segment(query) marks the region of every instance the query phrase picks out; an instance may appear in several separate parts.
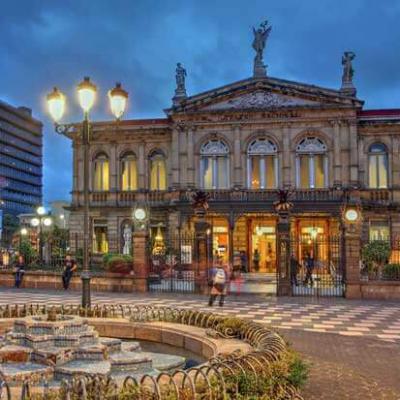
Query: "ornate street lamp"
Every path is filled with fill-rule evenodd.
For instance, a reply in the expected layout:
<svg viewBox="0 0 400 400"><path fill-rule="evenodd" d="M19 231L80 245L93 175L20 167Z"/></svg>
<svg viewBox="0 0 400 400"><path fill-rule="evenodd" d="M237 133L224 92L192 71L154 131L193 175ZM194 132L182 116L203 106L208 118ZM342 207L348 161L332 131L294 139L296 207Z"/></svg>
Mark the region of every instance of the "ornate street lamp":
<svg viewBox="0 0 400 400"><path fill-rule="evenodd" d="M60 134L69 137L74 134L81 139L84 159L83 178L84 186L83 190L84 204L84 223L83 262L83 271L81 275L82 283L82 307L90 307L91 303L90 290L89 244L89 157L90 135L92 127L89 121L89 113L94 104L97 91L96 87L87 76L84 79L77 87L79 103L83 111L84 118L82 124L61 124L59 123L63 116L65 109L65 95L56 88L47 96L47 99L49 112L55 123L55 131ZM126 91L121 88L121 84L117 83L116 87L109 92L109 97L111 110L117 120L121 118L125 111L128 95Z"/></svg>
<svg viewBox="0 0 400 400"><path fill-rule="evenodd" d="M45 227L49 227L51 226L53 221L52 221L51 217L47 214L46 210L43 206L39 206L36 210L36 214L37 216L32 218L30 221L31 226L35 228L39 228L39 252L40 264L42 267L43 263L43 229L42 231L43 226ZM21 229L21 234L25 234L22 231ZM25 235L27 232L25 228L24 228L26 232Z"/></svg>

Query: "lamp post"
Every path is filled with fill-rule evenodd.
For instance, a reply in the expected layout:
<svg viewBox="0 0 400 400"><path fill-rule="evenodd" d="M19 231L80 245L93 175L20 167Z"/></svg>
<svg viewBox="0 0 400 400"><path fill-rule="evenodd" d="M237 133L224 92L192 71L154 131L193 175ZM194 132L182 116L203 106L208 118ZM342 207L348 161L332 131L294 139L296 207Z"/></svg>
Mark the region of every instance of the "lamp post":
<svg viewBox="0 0 400 400"><path fill-rule="evenodd" d="M30 221L31 225L36 228L39 228L39 253L40 265L43 266L43 232L42 228L43 226L48 227L52 225L52 220L46 212L45 208L43 206L39 206L36 211L36 217L32 218Z"/></svg>
<svg viewBox="0 0 400 400"><path fill-rule="evenodd" d="M89 118L89 113L95 101L97 89L87 76L77 87L78 96L80 105L83 111L83 122L80 124L60 124L59 122L64 114L65 106L65 95L55 87L51 93L47 97L49 112L55 123L55 131L59 134L69 137L73 134L80 138L83 151L84 162L83 173L83 223L83 234L84 238L83 245L83 271L81 275L82 283L82 307L89 308L91 304L90 287L89 245L89 158L90 136L92 131L92 127ZM122 89L121 84L117 83L115 88L109 91L108 95L109 97L111 110L117 120L121 118L125 111L128 95L126 91Z"/></svg>

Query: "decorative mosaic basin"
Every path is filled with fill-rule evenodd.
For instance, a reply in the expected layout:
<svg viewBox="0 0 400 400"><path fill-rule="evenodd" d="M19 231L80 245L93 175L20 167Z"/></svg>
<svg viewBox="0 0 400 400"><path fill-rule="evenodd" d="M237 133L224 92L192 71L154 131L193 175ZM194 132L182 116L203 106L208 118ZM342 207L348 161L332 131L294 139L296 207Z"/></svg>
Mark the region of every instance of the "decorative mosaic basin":
<svg viewBox="0 0 400 400"><path fill-rule="evenodd" d="M185 367L185 357L147 352L142 352L139 342L121 340L112 338L100 337L97 331L90 325L86 319L76 316L31 316L16 320L11 330L7 332L0 342L0 374L7 383L17 385L21 383L28 378L39 383L45 381L54 384L64 379L69 380L78 375L113 377L121 381L128 375L140 376L146 374L156 374L162 371L171 371Z"/></svg>

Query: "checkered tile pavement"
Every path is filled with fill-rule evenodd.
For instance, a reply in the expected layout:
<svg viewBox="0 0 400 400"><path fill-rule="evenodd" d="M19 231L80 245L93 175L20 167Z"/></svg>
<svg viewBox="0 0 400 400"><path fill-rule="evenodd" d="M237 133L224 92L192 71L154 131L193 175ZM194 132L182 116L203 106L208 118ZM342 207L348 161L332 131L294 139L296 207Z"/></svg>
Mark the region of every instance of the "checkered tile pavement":
<svg viewBox="0 0 400 400"><path fill-rule="evenodd" d="M327 301L323 299L286 298L236 297L228 297L223 308L216 306L212 308L206 306L208 300L204 296L169 294L146 295L119 293L92 293L92 304L125 304L167 306L205 310L251 319L259 323L281 330L299 330L322 333L326 332L355 337L368 337L393 342L400 343L400 303L348 301L344 299L336 299ZM80 303L80 292L43 291L26 289L0 289L0 304L15 303L22 304L31 302L52 304L53 303Z"/></svg>

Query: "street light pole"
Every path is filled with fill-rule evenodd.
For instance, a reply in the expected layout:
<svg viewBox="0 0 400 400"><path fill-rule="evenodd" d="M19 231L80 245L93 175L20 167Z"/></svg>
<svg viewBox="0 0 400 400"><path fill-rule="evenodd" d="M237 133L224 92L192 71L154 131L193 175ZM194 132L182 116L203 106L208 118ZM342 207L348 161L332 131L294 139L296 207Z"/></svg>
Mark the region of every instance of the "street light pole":
<svg viewBox="0 0 400 400"><path fill-rule="evenodd" d="M84 186L83 190L84 204L84 228L83 259L83 271L81 275L82 283L82 307L90 307L91 303L90 282L89 253L89 181L89 150L90 142L89 138L90 132L90 128L88 116L88 112L85 112L82 130L82 137L84 161Z"/></svg>
<svg viewBox="0 0 400 400"><path fill-rule="evenodd" d="M94 103L97 89L87 76L77 87L80 105L84 113L84 118L80 132L76 130L77 124L59 124L65 109L65 96L56 88L47 96L47 100L50 114L55 122L55 129L57 133L62 134L70 138L74 133L81 134L82 146L84 159L83 184L83 216L84 220L83 225L84 235L83 246L83 270L81 275L82 283L82 307L87 308L91 306L90 283L89 248L90 239L89 234L89 170L90 166L89 161L90 136L92 128L89 119L89 112ZM118 121L121 118L125 110L128 97L128 93L122 88L120 83L117 83L115 88L109 91L109 95L111 110Z"/></svg>

